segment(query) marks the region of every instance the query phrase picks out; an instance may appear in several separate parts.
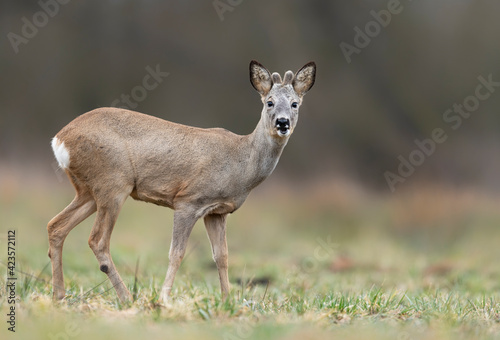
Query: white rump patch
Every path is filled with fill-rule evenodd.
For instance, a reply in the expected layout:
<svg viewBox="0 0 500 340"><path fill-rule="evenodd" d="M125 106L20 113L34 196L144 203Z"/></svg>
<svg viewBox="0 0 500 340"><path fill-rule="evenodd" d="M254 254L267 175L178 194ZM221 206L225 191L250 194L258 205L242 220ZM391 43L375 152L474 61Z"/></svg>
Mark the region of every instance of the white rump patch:
<svg viewBox="0 0 500 340"><path fill-rule="evenodd" d="M70 161L70 156L68 151L64 144L64 142L59 141L57 137L53 137L51 145L55 156L57 160L59 165L62 169L66 169L69 167Z"/></svg>

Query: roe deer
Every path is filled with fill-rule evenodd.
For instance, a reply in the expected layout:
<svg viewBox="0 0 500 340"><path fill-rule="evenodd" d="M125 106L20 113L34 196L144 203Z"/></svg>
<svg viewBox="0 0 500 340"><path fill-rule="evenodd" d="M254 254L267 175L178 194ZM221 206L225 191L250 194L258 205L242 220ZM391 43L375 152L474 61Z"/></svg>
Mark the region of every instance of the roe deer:
<svg viewBox="0 0 500 340"><path fill-rule="evenodd" d="M252 134L241 136L220 128L204 129L181 125L140 113L118 108L99 108L79 116L62 129L52 140L52 147L58 163L68 176L76 191L76 196L68 206L48 223L49 255L52 266L54 300L65 297L62 264L62 251L65 238L73 228L96 211L97 215L88 242L98 261L101 271L106 273L122 302L131 301L131 295L117 271L110 254L110 237L120 209L128 196L174 209L174 221L167 274L160 296L160 301L167 302L175 276L185 252L188 238L196 221L203 217L219 275L222 297L226 297L229 291L228 268L228 252L226 240L226 216L240 207L252 189L262 182L273 171L284 148L297 123L299 106L305 93L314 85L316 66L314 62L309 62L296 73L287 70L282 81L278 73L272 74L257 61L250 61L250 79L253 86L260 94L264 105L259 122Z"/></svg>

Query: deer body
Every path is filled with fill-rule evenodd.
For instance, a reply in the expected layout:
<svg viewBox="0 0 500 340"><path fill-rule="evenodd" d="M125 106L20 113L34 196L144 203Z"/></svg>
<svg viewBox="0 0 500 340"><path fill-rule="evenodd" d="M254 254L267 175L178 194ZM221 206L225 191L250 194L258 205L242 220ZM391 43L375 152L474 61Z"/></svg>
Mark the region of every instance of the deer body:
<svg viewBox="0 0 500 340"><path fill-rule="evenodd" d="M49 245L49 254L52 263L54 298L59 299L64 297L64 287L62 267L62 248L66 235L78 224L97 210L97 216L88 242L99 262L101 271L107 274L121 301L130 300L130 294L114 266L109 250L109 240L118 214L126 198L130 196L138 200L149 202L174 209L174 224L167 274L160 297L164 302L169 296L175 275L185 252L188 238L195 223L199 218L203 218L212 247L213 256L218 268L223 296L227 295L229 288L227 269L226 216L240 207L253 189L272 173L297 121L297 113L288 107L294 103L299 105L303 95L314 83L315 63L306 64L295 76L288 70L283 83L277 74L270 75L268 71L255 61L250 64L251 81L265 103L259 123L251 135L240 136L220 128L204 129L186 126L128 110L113 108L100 108L79 116L60 131L53 140L52 145L59 164L66 172L76 190L76 197L68 207L48 223Z"/></svg>
<svg viewBox="0 0 500 340"><path fill-rule="evenodd" d="M258 127L252 135L240 136L223 129L202 129L169 122L152 116L117 108L101 108L89 112L77 118L60 131L56 137L58 142L62 141L71 154L70 171L77 179L84 178L90 188L99 188L110 182L114 187L132 189L129 195L135 199L175 209L185 204L192 205L197 211L196 216L201 217L217 208L219 214L230 213L239 208L251 190L266 178L274 169L286 141L263 141L259 136L262 132ZM116 185L117 176L121 182L119 186Z"/></svg>

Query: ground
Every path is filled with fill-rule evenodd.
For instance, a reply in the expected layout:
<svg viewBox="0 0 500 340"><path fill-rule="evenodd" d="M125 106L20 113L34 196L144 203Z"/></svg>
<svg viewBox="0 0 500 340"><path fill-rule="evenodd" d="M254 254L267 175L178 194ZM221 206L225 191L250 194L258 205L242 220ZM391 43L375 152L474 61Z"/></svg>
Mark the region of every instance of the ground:
<svg viewBox="0 0 500 340"><path fill-rule="evenodd" d="M112 254L118 269L136 300L129 305L121 305L87 244L93 217L83 222L69 236L64 247L64 269L67 297L55 305L51 300L51 277L46 228L47 222L70 202L73 194L68 182L41 185L4 181L0 195L1 232L0 237L0 261L6 267L8 230L16 230L16 333L8 332L8 290L0 290L1 327L0 332L5 339L134 339L145 337L152 339L313 339L324 338L421 339L500 338L500 250L498 246L500 217L498 197L471 189L442 187L437 185L408 185L393 193L370 193L347 181L327 180L291 188L288 182L271 181L252 193L244 206L228 218L229 272L233 292L225 302L221 300L217 271L211 257L208 239L202 223L196 225L190 239L187 254L176 278L171 302L164 306L157 305L157 298L166 272L173 211L129 199L122 210L111 240ZM7 284L6 270L2 269L0 285Z"/></svg>

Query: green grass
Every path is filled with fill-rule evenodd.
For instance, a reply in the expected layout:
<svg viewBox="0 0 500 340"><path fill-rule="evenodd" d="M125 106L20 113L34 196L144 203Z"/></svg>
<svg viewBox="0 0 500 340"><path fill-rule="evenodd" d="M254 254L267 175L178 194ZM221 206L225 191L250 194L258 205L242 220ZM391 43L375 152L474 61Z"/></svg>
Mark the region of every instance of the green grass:
<svg viewBox="0 0 500 340"><path fill-rule="evenodd" d="M500 246L498 199L472 192L431 188L401 191L389 196L365 194L348 185L332 186L327 183L307 189L270 186L251 195L247 203L228 219L229 272L233 292L225 302L221 298L217 274L203 225L199 222L191 236L187 254L176 278L171 300L166 306L159 306L156 299L166 272L173 214L170 210L130 200L125 204L112 237L112 254L118 269L136 300L128 305L121 305L87 244L93 217L85 221L68 235L64 251L64 268L67 297L60 303L52 303L45 225L73 198L67 183L54 185L57 189L23 185L11 186L0 193L0 215L2 219L0 239L0 261L5 264L7 229L16 229L17 283L17 330L15 335L7 333L6 316L8 305L4 289L0 290L1 330L2 338L32 339L134 339L145 337L151 339L305 339L332 338L417 339L500 338ZM6 285L6 276L3 268L0 285Z"/></svg>

